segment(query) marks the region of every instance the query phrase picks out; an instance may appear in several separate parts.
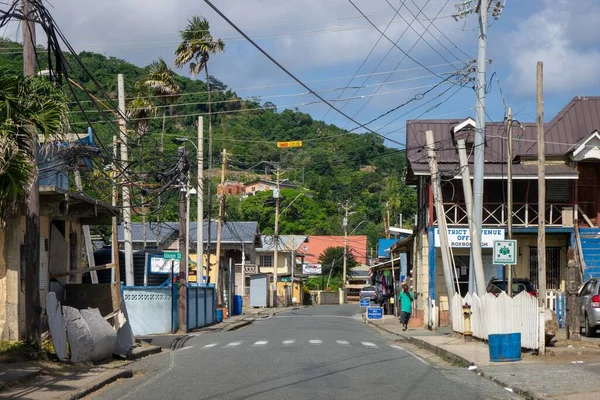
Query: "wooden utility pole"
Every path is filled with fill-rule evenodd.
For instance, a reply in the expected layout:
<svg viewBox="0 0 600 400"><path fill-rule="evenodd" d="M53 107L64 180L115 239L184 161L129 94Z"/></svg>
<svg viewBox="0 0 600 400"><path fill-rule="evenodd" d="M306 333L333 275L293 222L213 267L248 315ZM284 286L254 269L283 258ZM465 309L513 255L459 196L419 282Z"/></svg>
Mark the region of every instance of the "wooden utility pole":
<svg viewBox="0 0 600 400"><path fill-rule="evenodd" d="M344 237L344 241L343 264L343 272L342 287L345 291L346 286L347 272L347 263L348 241L348 234L347 230L348 224L348 219L350 207L347 201L346 204L343 206L345 213L343 221Z"/></svg>
<svg viewBox="0 0 600 400"><path fill-rule="evenodd" d="M224 187L225 177L225 171L227 158L226 149L223 149L222 156L221 181L221 193L219 199L219 208L217 232L216 255L216 259L215 282L219 305L222 306L224 301L221 280L222 280L221 267L221 243L223 219L223 214L225 195ZM210 260L210 252L208 257Z"/></svg>
<svg viewBox="0 0 600 400"><path fill-rule="evenodd" d="M111 282L120 284L121 280L120 273L119 257L118 238L118 220L117 216L112 216L112 244L111 248L112 252L112 256L113 270L112 274L113 278ZM117 173L115 166L117 162L119 151L119 142L115 134L113 137L113 169L112 204L113 207L117 207L118 190Z"/></svg>
<svg viewBox="0 0 600 400"><path fill-rule="evenodd" d="M512 110L510 106L507 110L507 133L508 137L507 146L507 196L508 207L507 211L508 215L507 217L508 239L512 241L513 235L513 229L512 225L513 215L513 191L512 168L513 153L512 140ZM509 296L512 296L512 277L513 273L511 264L506 266L507 274L507 292Z"/></svg>
<svg viewBox="0 0 600 400"><path fill-rule="evenodd" d="M538 296L540 311L539 348L540 355L545 353L545 319L546 297L546 253L545 230L545 198L546 194L545 177L545 158L543 92L543 64L540 60L537 64L537 129L538 151L538 244L537 248L538 258Z"/></svg>
<svg viewBox="0 0 600 400"><path fill-rule="evenodd" d="M467 153L464 139L459 139L457 143L462 182L469 229L471 239L471 243L481 243L480 232L476 229L474 219L473 195L472 194L470 174ZM481 246L471 245L471 253L473 257L473 262L477 294L481 297L486 293L486 289L481 250Z"/></svg>
<svg viewBox="0 0 600 400"><path fill-rule="evenodd" d="M41 322L40 289L39 281L40 275L39 267L40 263L40 213L39 190L38 151L37 131L31 125L30 138L30 145L32 169L29 192L26 201L25 232L24 242L26 249L23 256L25 275L21 277L25 282L25 326L24 339L34 342L39 343L41 336ZM22 0L22 14L27 19L22 21L23 52L23 70L25 78L34 76L36 72L36 61L35 48L36 42L35 25L33 21L35 11L29 0Z"/></svg>
<svg viewBox="0 0 600 400"><path fill-rule="evenodd" d="M197 284L203 283L204 271L203 261L204 259L204 235L203 228L204 190L204 177L203 173L204 165L204 155L203 117L201 115L198 119L198 135L197 158L198 165L197 168L197 241L196 249L197 257Z"/></svg>
<svg viewBox="0 0 600 400"><path fill-rule="evenodd" d="M179 275L179 280L185 282L188 270L187 269L188 261L187 263L186 232L187 222L186 201L188 188L187 187L186 158L185 147L179 147L178 152L179 157L178 166L179 180L180 184L179 189L179 235L178 239L179 251L181 253L182 257L180 264Z"/></svg>
<svg viewBox="0 0 600 400"><path fill-rule="evenodd" d="M273 307L278 307L278 300L277 296L278 290L277 286L278 282L278 264L279 242L279 225L280 191L280 178L281 172L278 166L276 172L276 189L272 192L275 199L275 220L273 241L274 247L273 286L274 284L273 293Z"/></svg>
<svg viewBox="0 0 600 400"><path fill-rule="evenodd" d="M439 229L440 249L442 257L444 275L449 304L450 308L455 292L454 284L451 270L452 266L452 262L450 254L450 247L448 239L448 232L445 211L443 205L440 183L440 174L438 170L437 159L433 131L429 130L426 133L426 140L428 151L429 165L431 177L431 182L433 193L438 224Z"/></svg>
<svg viewBox="0 0 600 400"><path fill-rule="evenodd" d="M125 281L127 286L134 286L133 256L132 237L131 214L130 189L125 172L128 166L128 159L127 130L125 115L125 98L124 79L123 74L118 74L118 96L119 114L118 118L120 131L121 149L121 176L125 181L122 185L123 219L123 223L125 259Z"/></svg>

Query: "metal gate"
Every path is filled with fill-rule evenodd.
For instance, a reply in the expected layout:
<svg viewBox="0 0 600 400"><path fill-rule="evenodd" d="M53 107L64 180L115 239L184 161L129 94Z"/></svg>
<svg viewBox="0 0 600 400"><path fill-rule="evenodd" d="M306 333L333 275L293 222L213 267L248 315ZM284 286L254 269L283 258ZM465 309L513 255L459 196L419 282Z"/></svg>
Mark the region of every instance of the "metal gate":
<svg viewBox="0 0 600 400"><path fill-rule="evenodd" d="M560 289L560 259L561 247L546 247L546 289ZM530 247L529 255L530 257L530 278L532 283L536 289L539 289L538 270L537 247Z"/></svg>

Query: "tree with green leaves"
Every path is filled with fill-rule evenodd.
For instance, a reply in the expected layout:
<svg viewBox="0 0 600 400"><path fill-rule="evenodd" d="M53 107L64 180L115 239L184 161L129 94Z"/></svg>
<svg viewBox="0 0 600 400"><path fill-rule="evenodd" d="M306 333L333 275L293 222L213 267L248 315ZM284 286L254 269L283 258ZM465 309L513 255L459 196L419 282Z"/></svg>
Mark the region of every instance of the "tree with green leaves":
<svg viewBox="0 0 600 400"><path fill-rule="evenodd" d="M161 57L158 60L151 63L148 67L148 72L137 84L138 88L142 92L146 90L158 97L160 105L163 109L162 118L162 127L160 145L161 155L164 150L164 138L166 126L167 106L179 98L181 91L180 87L175 81L175 74ZM148 106L147 102L140 98L138 102L138 107L137 112L147 112L151 110Z"/></svg>
<svg viewBox="0 0 600 400"><path fill-rule="evenodd" d="M211 81L208 70L208 62L211 55L223 52L225 45L221 39L216 39L211 35L209 22L203 17L195 15L188 20L188 24L184 30L180 32L181 42L175 52L175 66L180 68L189 63L189 70L191 75L196 75L204 69L206 76L206 83L208 95L209 150L209 168L212 168L212 126L211 111L212 113Z"/></svg>
<svg viewBox="0 0 600 400"><path fill-rule="evenodd" d="M33 166L32 158L35 150L31 148L32 136L37 134L45 136L54 135L60 137L66 130L68 119L68 101L62 91L53 83L46 79L37 77L27 78L12 74L0 68L0 219L6 216L10 211L14 211L19 201L23 200L31 185Z"/></svg>
<svg viewBox="0 0 600 400"><path fill-rule="evenodd" d="M319 256L319 262L321 263L324 274L329 274L331 270L331 276L340 278L343 272L344 247L329 247ZM357 267L359 264L355 259L351 251L348 251L346 255L347 265L347 275L351 278L353 268Z"/></svg>

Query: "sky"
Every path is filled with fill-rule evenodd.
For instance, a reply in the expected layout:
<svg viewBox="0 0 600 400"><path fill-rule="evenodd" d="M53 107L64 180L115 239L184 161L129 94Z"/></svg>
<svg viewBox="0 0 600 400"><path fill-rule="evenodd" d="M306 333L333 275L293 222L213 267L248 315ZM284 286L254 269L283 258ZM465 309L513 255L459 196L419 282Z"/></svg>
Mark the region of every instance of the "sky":
<svg viewBox="0 0 600 400"><path fill-rule="evenodd" d="M367 126L390 139L385 144L402 148L406 119L421 118L437 119L474 117L476 100L473 83L461 88L466 78L476 74L465 72L477 56L478 19L473 13L455 21L457 0L213 0L213 4L294 75L362 125L393 109L397 109L371 123ZM180 31L192 15L201 15L209 19L212 35L225 41L225 52L211 57L208 71L244 98L254 97L277 104L279 110L297 108L317 119L359 132L365 131L306 91L250 44L202 0L53 0L49 8L59 26L77 51L93 51L144 66L160 57L172 65ZM544 62L544 120L549 121L575 96L592 96L600 92L600 46L593 33L600 16L600 0L501 0L505 5L499 19L490 18L488 26L487 70L488 88L486 111L488 120L502 121L507 107L512 107L514 118L522 122L535 122L536 104L536 61ZM18 28L11 26L2 35L19 41ZM384 37L367 19L384 32ZM189 75L185 68L177 73Z"/></svg>

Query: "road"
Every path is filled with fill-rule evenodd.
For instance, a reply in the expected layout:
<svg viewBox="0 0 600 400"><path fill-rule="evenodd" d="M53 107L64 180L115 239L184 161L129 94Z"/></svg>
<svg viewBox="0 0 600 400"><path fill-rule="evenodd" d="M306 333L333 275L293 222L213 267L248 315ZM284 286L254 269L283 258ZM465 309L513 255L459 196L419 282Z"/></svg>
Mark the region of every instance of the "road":
<svg viewBox="0 0 600 400"><path fill-rule="evenodd" d="M476 374L461 368L432 365L408 349L408 344L391 342L361 321L357 305L312 307L279 314L236 331L193 335L187 340L182 348L144 359L134 364L134 378L120 381L91 396L94 399L271 399L385 399L389 398L462 400L477 399L517 399L515 395Z"/></svg>

